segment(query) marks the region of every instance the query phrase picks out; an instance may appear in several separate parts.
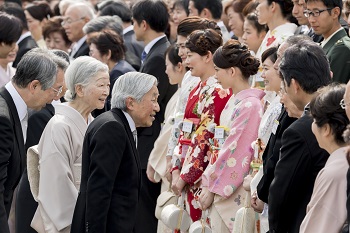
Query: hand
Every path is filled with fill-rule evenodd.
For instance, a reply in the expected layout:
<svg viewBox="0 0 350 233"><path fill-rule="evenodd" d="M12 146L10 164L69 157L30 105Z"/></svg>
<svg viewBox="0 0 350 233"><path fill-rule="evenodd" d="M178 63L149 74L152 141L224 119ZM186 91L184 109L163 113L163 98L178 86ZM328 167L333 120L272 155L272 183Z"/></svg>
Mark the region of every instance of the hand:
<svg viewBox="0 0 350 233"><path fill-rule="evenodd" d="M215 194L209 191L207 187L203 187L201 193L199 197L199 201L200 207L203 211L210 207L212 204L214 200L214 196Z"/></svg>
<svg viewBox="0 0 350 233"><path fill-rule="evenodd" d="M249 173L244 179L243 183L243 187L246 191L250 192L248 191L251 191L250 186L251 180L253 179L253 175L252 177Z"/></svg>
<svg viewBox="0 0 350 233"><path fill-rule="evenodd" d="M255 212L259 213L263 213L262 212L264 208L264 202L259 199L256 192L254 192L251 198L251 205Z"/></svg>
<svg viewBox="0 0 350 233"><path fill-rule="evenodd" d="M182 191L186 184L186 182L179 176L178 180L177 181L173 186L172 188L175 194L179 196L181 195Z"/></svg>
<svg viewBox="0 0 350 233"><path fill-rule="evenodd" d="M157 183L154 178L155 171L152 166L151 166L148 162L147 167L146 173L149 180L154 183Z"/></svg>
<svg viewBox="0 0 350 233"><path fill-rule="evenodd" d="M171 164L172 157L170 156L166 156L167 165L166 166L166 172L165 176L168 181L171 182L171 180L172 176L170 172L172 168L172 162Z"/></svg>
<svg viewBox="0 0 350 233"><path fill-rule="evenodd" d="M172 175L172 182L171 187L174 193L177 194L177 191L174 190L177 190L176 184L180 176L180 170L174 170L171 175Z"/></svg>

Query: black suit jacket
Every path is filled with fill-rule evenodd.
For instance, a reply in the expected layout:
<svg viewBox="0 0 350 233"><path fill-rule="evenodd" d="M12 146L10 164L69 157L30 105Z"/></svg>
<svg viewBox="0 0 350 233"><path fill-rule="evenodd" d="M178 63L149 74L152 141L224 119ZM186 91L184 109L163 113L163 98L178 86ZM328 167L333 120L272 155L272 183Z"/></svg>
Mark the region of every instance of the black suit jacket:
<svg viewBox="0 0 350 233"><path fill-rule="evenodd" d="M158 79L158 87L159 93L158 102L160 107L160 111L156 114L156 118L151 127L143 128L138 128L138 149L141 160L142 169L147 169L148 158L161 129L161 124L164 120L164 114L166 106L168 102L177 89L177 85L170 85L168 77L165 72L165 61L164 54L166 50L170 45L166 37L164 37L156 42L147 55L147 56L141 67L140 72L150 74L154 76Z"/></svg>
<svg viewBox="0 0 350 233"><path fill-rule="evenodd" d="M272 133L262 157L263 159L263 175L257 187L257 191L259 199L260 199L266 203L268 203L269 189L272 181L274 177L274 173L276 165L279 159L280 153L280 149L282 145L281 142L283 132L296 120L296 118L292 118L288 116L288 114L283 107L281 113L278 119L279 123L275 134Z"/></svg>
<svg viewBox="0 0 350 233"><path fill-rule="evenodd" d="M83 232L106 233L131 233L136 221L136 213L139 196L141 181L140 163L138 157L135 143L127 119L121 110L115 108L102 114L93 121L89 126L86 133L83 145L82 160L82 173L80 191L74 213L71 231L73 233Z"/></svg>
<svg viewBox="0 0 350 233"><path fill-rule="evenodd" d="M313 120L309 115L304 115L293 123L282 135L282 145L280 153L280 159L277 164L275 170L275 177L271 184L269 197L268 201L269 205L269 222L270 232L286 233L284 232L294 233L299 232L300 225L306 214L306 207L310 200L313 191L314 183L319 171L323 168L329 156L327 152L319 147L317 140L311 130L311 125Z"/></svg>
<svg viewBox="0 0 350 233"><path fill-rule="evenodd" d="M27 36L29 37L25 37L18 45L19 47L15 61L14 61L12 66L15 67L17 67L18 64L21 59L25 53L26 53L32 49L38 47L37 43L35 41L32 37L33 36Z"/></svg>
<svg viewBox="0 0 350 233"><path fill-rule="evenodd" d="M24 149L24 142L21 125L16 107L12 98L8 91L4 87L0 89L0 233L9 233L9 230L7 221L9 214L14 190L16 187L21 177L24 167L25 150Z"/></svg>
<svg viewBox="0 0 350 233"><path fill-rule="evenodd" d="M23 173L20 181L18 187L16 202L16 209L15 213L16 217L16 231L26 233L37 233L30 225L36 211L38 204L34 199L31 192L28 177L27 169L25 169ZM30 147L38 144L43 131L48 122L55 114L55 110L52 104L47 104L44 108L39 111L32 114L28 119L27 138L25 146L25 152Z"/></svg>
<svg viewBox="0 0 350 233"><path fill-rule="evenodd" d="M89 56L89 52L90 52L88 44L87 44L85 40L84 42L78 50L73 56L73 58L76 58L82 56Z"/></svg>

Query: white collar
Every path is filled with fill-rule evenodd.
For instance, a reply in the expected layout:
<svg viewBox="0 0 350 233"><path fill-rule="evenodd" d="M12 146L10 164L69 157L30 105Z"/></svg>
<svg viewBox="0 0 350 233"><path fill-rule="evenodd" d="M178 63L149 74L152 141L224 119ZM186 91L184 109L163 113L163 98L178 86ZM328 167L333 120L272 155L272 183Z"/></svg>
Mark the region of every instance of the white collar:
<svg viewBox="0 0 350 233"><path fill-rule="evenodd" d="M19 94L18 92L13 85L13 83L12 82L8 82L5 86L5 87L11 96L13 100L16 107L18 113L19 119L21 122L25 117L26 116L28 109L27 111L27 106L25 102Z"/></svg>
<svg viewBox="0 0 350 233"><path fill-rule="evenodd" d="M145 46L144 50L146 53L147 54L149 53L151 49L154 45L155 44L161 39L167 35L163 35L161 36L160 36L156 38L151 41Z"/></svg>
<svg viewBox="0 0 350 233"><path fill-rule="evenodd" d="M131 131L132 132L136 130L136 128L134 120L132 118L127 112L123 111L122 111L126 118L130 127Z"/></svg>
<svg viewBox="0 0 350 233"><path fill-rule="evenodd" d="M31 32L29 31L26 32L20 36L20 37L16 43L17 43L17 45L24 39L27 37L31 36Z"/></svg>
<svg viewBox="0 0 350 233"><path fill-rule="evenodd" d="M131 25L123 29L123 35L124 35L130 31L132 31L134 29L133 25Z"/></svg>

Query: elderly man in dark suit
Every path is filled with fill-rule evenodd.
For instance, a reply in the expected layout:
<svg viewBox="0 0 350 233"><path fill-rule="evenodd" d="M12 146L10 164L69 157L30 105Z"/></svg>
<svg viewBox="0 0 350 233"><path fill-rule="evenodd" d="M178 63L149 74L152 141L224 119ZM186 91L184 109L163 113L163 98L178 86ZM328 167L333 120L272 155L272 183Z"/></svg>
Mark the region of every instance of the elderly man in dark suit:
<svg viewBox="0 0 350 233"><path fill-rule="evenodd" d="M82 173L80 190L73 218L71 233L85 232L102 233L131 233L137 220L136 215L140 193L141 183L141 166L136 147L136 127L150 127L155 119L156 114L159 110L157 99L159 95L157 87L157 79L151 75L135 72L130 72L119 77L115 83L112 94L112 109L102 114L93 121L88 128L85 137L83 147Z"/></svg>
<svg viewBox="0 0 350 233"><path fill-rule="evenodd" d="M303 116L297 120L283 132L281 144L280 157L275 169L275 175L270 187L270 192L268 200L269 206L269 222L270 232L284 232L295 233L299 232L300 225L306 213L306 207L310 200L312 193L315 180L318 173L324 166L329 156L327 152L319 147L317 140L311 130L311 125L313 120L308 113L308 105L318 88L328 85L331 80L331 74L329 64L326 55L320 46L314 42L308 41L302 41L286 49L280 64L279 69L283 79L283 89L299 110L304 110Z"/></svg>
<svg viewBox="0 0 350 233"><path fill-rule="evenodd" d="M91 6L84 2L79 2L74 4L73 4L68 7L64 14L64 18L62 24L63 28L64 28L67 35L68 39L74 43L71 50L70 55L70 59L73 60L80 56L89 55L89 47L86 41L86 37L83 31L83 28L85 24L95 17L94 11Z"/></svg>
<svg viewBox="0 0 350 233"><path fill-rule="evenodd" d="M30 188L28 177L27 169L25 169L23 173L17 189L16 206L15 216L16 230L18 232L33 233L37 232L30 226L36 210L39 204L35 201ZM43 131L44 131L46 125L49 121L55 114L55 109L51 102L45 105L46 106L39 111L36 111L29 115L28 121L27 136L28 136L25 145L25 152L30 147L38 144ZM60 80L64 79L64 73L68 66L69 61L69 57L67 53L61 50L51 50L54 54L64 59L54 60L58 67L57 79ZM57 101L64 96L66 87L63 87L61 91L57 92L57 94L54 99Z"/></svg>
<svg viewBox="0 0 350 233"><path fill-rule="evenodd" d="M40 49L33 49L24 56L18 65L16 73L10 82L0 89L0 189L0 233L9 233L9 228L7 222L12 200L13 193L21 177L25 164L25 150L24 145L26 141L26 134L28 122L28 117L27 108L39 110L52 101L55 97L63 85L63 75L57 77L58 68L55 59L61 59L50 52Z"/></svg>
<svg viewBox="0 0 350 233"><path fill-rule="evenodd" d="M156 200L160 193L160 183L153 183L147 179L146 170L154 170L152 167L147 165L149 156L153 148L155 141L159 135L164 118L165 109L168 102L177 89L177 86L169 84L169 80L165 70L166 68L164 54L167 48L170 44L167 39L165 33L168 23L169 16L166 4L162 1L145 0L141 0L134 5L132 9L133 15L133 22L136 39L145 43L145 48L141 56L142 63L140 71L155 76L159 82L158 87L160 95L158 101L160 108L160 112L156 115L156 119L152 127L138 129L138 149L140 157L142 169L142 178L143 184L141 192L142 193L138 212L138 220L139 224L135 227L135 232L140 233L151 233L156 232L158 220L155 218L154 213L156 204Z"/></svg>

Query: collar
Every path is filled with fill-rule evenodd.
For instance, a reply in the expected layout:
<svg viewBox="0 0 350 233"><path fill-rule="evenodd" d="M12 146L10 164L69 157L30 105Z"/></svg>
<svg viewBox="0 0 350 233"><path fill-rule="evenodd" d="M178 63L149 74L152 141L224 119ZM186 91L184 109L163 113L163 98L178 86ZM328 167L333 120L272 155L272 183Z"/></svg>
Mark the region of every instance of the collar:
<svg viewBox="0 0 350 233"><path fill-rule="evenodd" d="M29 31L25 32L27 33L22 34L16 43L17 43L17 45L23 40L27 37L31 36L31 32Z"/></svg>
<svg viewBox="0 0 350 233"><path fill-rule="evenodd" d="M221 29L221 27L225 27L224 22L222 21L218 21L217 23L217 27L218 25Z"/></svg>
<svg viewBox="0 0 350 233"><path fill-rule="evenodd" d="M25 102L19 94L18 92L13 85L13 83L12 82L8 82L5 86L5 87L11 96L13 100L16 107L18 113L19 119L21 122L25 117L26 116L28 109L27 111L27 106Z"/></svg>
<svg viewBox="0 0 350 233"><path fill-rule="evenodd" d="M130 31L132 31L134 29L133 25L131 25L123 29L123 35L124 35Z"/></svg>
<svg viewBox="0 0 350 233"><path fill-rule="evenodd" d="M87 36L86 35L83 37L74 44L74 47L75 51L79 51L78 50L83 44L86 40Z"/></svg>
<svg viewBox="0 0 350 233"><path fill-rule="evenodd" d="M165 35L161 35L163 36L160 36L156 38L151 41L145 46L144 50L146 53L147 54L148 54L153 46L161 39L167 36Z"/></svg>
<svg viewBox="0 0 350 233"><path fill-rule="evenodd" d="M127 112L123 111L122 111L126 118L130 127L131 131L132 132L136 130L136 128L134 120L132 118Z"/></svg>
<svg viewBox="0 0 350 233"><path fill-rule="evenodd" d="M321 45L322 48L326 45L328 41L330 41L335 34L343 29L341 26L340 28L333 33L333 34L326 39L323 40L320 45Z"/></svg>

